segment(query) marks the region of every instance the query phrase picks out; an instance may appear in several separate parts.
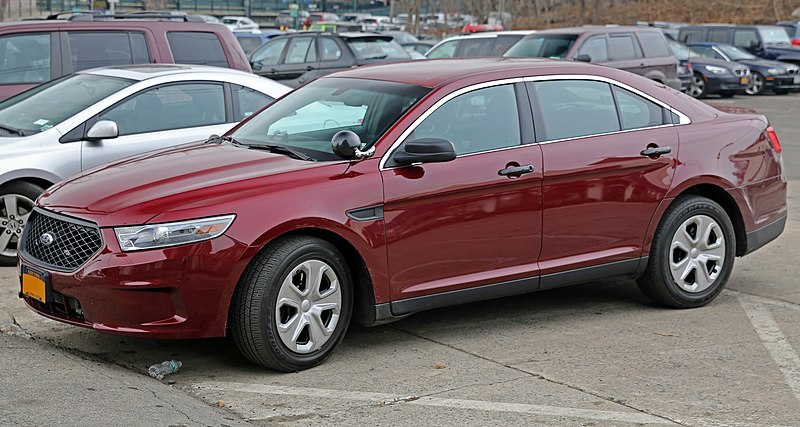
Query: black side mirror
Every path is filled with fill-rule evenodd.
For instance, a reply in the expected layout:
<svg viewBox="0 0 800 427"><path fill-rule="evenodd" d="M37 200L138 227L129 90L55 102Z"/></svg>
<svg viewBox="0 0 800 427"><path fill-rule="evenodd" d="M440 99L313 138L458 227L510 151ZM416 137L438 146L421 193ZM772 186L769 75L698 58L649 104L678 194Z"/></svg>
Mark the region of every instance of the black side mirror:
<svg viewBox="0 0 800 427"><path fill-rule="evenodd" d="M752 40L750 43L750 48L753 49L758 50L762 48L761 42L760 42L756 40Z"/></svg>
<svg viewBox="0 0 800 427"><path fill-rule="evenodd" d="M578 54L574 59L575 61L591 63L591 56L587 54Z"/></svg>
<svg viewBox="0 0 800 427"><path fill-rule="evenodd" d="M446 162L454 160L456 156L455 148L452 142L444 139L436 138L424 138L419 140L406 141L394 155L393 160L400 165L408 165L416 163L423 163Z"/></svg>
<svg viewBox="0 0 800 427"><path fill-rule="evenodd" d="M344 159L350 160L356 158L356 154L361 145L360 137L354 132L347 130L337 132L332 138L331 143L333 153Z"/></svg>

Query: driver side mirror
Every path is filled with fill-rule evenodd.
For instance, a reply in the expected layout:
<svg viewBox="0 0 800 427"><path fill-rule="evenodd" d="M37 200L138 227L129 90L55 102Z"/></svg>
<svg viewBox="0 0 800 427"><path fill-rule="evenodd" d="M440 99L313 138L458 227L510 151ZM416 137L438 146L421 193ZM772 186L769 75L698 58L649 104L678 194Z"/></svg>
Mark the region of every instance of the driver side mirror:
<svg viewBox="0 0 800 427"><path fill-rule="evenodd" d="M454 160L456 156L455 148L452 142L444 139L436 138L424 138L421 139L406 141L394 155L393 160L400 165L408 165L416 163L423 163L446 162Z"/></svg>
<svg viewBox="0 0 800 427"><path fill-rule="evenodd" d="M119 130L116 122L108 120L100 120L93 125L88 131L86 135L86 139L92 141L107 139L113 139L119 137Z"/></svg>
<svg viewBox="0 0 800 427"><path fill-rule="evenodd" d="M575 61L591 63L591 56L587 54L578 54L574 59Z"/></svg>
<svg viewBox="0 0 800 427"><path fill-rule="evenodd" d="M753 49L758 50L762 48L761 42L760 42L756 40L752 40L750 43L750 48Z"/></svg>

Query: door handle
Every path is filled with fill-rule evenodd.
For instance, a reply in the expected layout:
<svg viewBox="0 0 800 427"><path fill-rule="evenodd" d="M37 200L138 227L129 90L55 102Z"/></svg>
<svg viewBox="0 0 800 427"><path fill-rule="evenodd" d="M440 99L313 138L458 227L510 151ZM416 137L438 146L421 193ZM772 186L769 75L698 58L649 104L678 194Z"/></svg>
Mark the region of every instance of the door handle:
<svg viewBox="0 0 800 427"><path fill-rule="evenodd" d="M498 174L502 176L516 176L524 174L531 173L534 171L534 167L531 165L526 165L524 166L508 167L499 171L498 170Z"/></svg>
<svg viewBox="0 0 800 427"><path fill-rule="evenodd" d="M313 71L314 69L315 68L311 66L307 66L306 69L308 71Z"/></svg>
<svg viewBox="0 0 800 427"><path fill-rule="evenodd" d="M649 147L639 153L643 156L652 157L657 157L661 155L671 153L671 147L667 146L663 147Z"/></svg>

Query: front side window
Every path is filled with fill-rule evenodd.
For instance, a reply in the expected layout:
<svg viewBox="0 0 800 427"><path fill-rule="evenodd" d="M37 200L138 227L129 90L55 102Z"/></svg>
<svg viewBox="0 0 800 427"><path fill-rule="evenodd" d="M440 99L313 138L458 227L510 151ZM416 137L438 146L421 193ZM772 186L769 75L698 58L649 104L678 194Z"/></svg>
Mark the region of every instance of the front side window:
<svg viewBox="0 0 800 427"><path fill-rule="evenodd" d="M168 32L167 37L173 57L176 63L182 64L205 65L223 67L229 67L228 59L220 41L216 34L212 32Z"/></svg>
<svg viewBox="0 0 800 427"><path fill-rule="evenodd" d="M0 84L41 83L50 80L51 74L51 34L25 34L0 37Z"/></svg>
<svg viewBox="0 0 800 427"><path fill-rule="evenodd" d="M433 49L428 53L427 58L432 59L446 58L450 58L454 57L456 48L459 43L455 40L445 42Z"/></svg>
<svg viewBox="0 0 800 427"><path fill-rule="evenodd" d="M609 38L609 47L612 60L626 60L638 58L642 56L641 51L637 43L631 34L612 34Z"/></svg>
<svg viewBox="0 0 800 427"><path fill-rule="evenodd" d="M80 74L76 74L46 83L12 97L0 103L0 125L22 130L24 134L29 135L49 129L109 96L132 85L134 81L120 78ZM3 137L7 131L0 131Z"/></svg>
<svg viewBox="0 0 800 427"><path fill-rule="evenodd" d="M273 101L275 99L251 88L238 85L232 85L232 90L234 105L235 121L240 121L250 116L254 113Z"/></svg>
<svg viewBox="0 0 800 427"><path fill-rule="evenodd" d="M576 54L581 55L588 55L591 62L604 62L608 60L608 56L606 39L604 35L590 37L581 47Z"/></svg>
<svg viewBox="0 0 800 427"><path fill-rule="evenodd" d="M249 145L277 144L299 150L317 160L336 160L331 147L331 140L334 134L342 130L352 131L359 135L363 149L368 149L410 108L430 91L426 88L393 82L340 78L317 80L290 93L248 121L232 135L239 142Z"/></svg>
<svg viewBox="0 0 800 427"><path fill-rule="evenodd" d="M537 81L532 85L539 116L537 134L538 139L544 141L578 137L619 131L621 127L610 85L603 82L576 80Z"/></svg>
<svg viewBox="0 0 800 427"><path fill-rule="evenodd" d="M149 63L150 59L147 50L144 33L131 33L118 31L116 32L68 32L68 41L70 46L71 60L74 71L107 66Z"/></svg>
<svg viewBox="0 0 800 427"><path fill-rule="evenodd" d="M577 38L577 35L540 35L534 34L525 37L507 51L503 56L506 57L540 57L556 59L564 59Z"/></svg>
<svg viewBox="0 0 800 427"><path fill-rule="evenodd" d="M406 140L429 138L445 139L452 142L458 155L473 153L520 145L521 141L519 118L515 93L513 85L502 85L480 89L460 95L446 102L419 124Z"/></svg>
<svg viewBox="0 0 800 427"><path fill-rule="evenodd" d="M120 136L126 135L219 124L225 123L225 104L222 84L210 83L186 83L157 87L136 95L100 114L98 120L110 120L117 123Z"/></svg>
<svg viewBox="0 0 800 427"><path fill-rule="evenodd" d="M755 30L736 30L734 33L734 40L733 45L738 47L747 48L751 48L757 45L758 41L758 37Z"/></svg>
<svg viewBox="0 0 800 427"><path fill-rule="evenodd" d="M258 69L262 69L266 66L277 65L279 62L284 48L289 40L288 38L283 38L275 40L269 42L253 54L251 61L254 68Z"/></svg>

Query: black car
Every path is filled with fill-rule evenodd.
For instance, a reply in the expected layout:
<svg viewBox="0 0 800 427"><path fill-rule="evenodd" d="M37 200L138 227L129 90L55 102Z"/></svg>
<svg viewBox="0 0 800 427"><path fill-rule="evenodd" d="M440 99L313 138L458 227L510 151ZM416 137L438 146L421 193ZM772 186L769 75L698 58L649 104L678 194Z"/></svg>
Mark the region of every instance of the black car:
<svg viewBox="0 0 800 427"><path fill-rule="evenodd" d="M289 86L295 87L309 82L319 77L333 72L358 66L387 61L402 61L411 59L410 54L391 37L372 33L346 33L300 32L275 37L252 54L250 61L254 73L280 82Z"/></svg>
<svg viewBox="0 0 800 427"><path fill-rule="evenodd" d="M692 43L687 46L705 58L712 58L747 65L751 71L751 83L745 93L752 95L762 94L769 89L776 94L781 95L800 88L800 66L783 62L761 59L729 44L713 43Z"/></svg>
<svg viewBox="0 0 800 427"><path fill-rule="evenodd" d="M688 26L680 29L678 41L688 44L707 42L731 44L759 57L770 60L777 60L796 64L800 64L800 48L792 45L789 37L783 27L775 25L742 26L732 25L703 25L701 26Z"/></svg>
<svg viewBox="0 0 800 427"><path fill-rule="evenodd" d="M688 61L691 65L693 72L691 83L685 92L694 98L704 98L710 94L717 94L721 97L727 98L744 91L749 87L751 76L749 68L743 64L705 57L693 51L689 47L670 40L670 47L677 59Z"/></svg>
<svg viewBox="0 0 800 427"><path fill-rule="evenodd" d="M685 51L687 48L682 44L677 42L665 33L667 43L669 46L671 51L678 61L677 75L680 80L681 84L680 90L686 94L694 81L694 74L690 60L689 62L690 52Z"/></svg>

